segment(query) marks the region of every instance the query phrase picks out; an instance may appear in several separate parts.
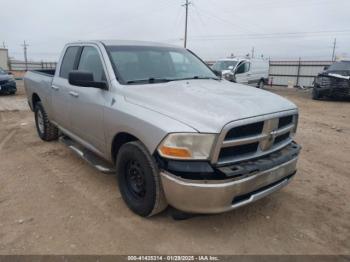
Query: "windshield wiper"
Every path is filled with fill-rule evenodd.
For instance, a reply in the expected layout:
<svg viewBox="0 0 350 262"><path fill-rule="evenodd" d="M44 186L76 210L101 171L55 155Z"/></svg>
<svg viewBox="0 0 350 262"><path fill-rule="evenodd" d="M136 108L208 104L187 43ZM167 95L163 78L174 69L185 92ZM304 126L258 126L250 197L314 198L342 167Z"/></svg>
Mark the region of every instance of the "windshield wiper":
<svg viewBox="0 0 350 262"><path fill-rule="evenodd" d="M220 80L219 78L215 77L200 76L194 76L193 79L207 79Z"/></svg>
<svg viewBox="0 0 350 262"><path fill-rule="evenodd" d="M207 79L220 80L219 78L206 76L192 76L194 77L183 78L177 79L172 80L174 81L189 80L196 79Z"/></svg>
<svg viewBox="0 0 350 262"><path fill-rule="evenodd" d="M192 76L194 77L182 78L177 78L173 79L165 78L153 78L153 77L146 79L142 79L132 80L125 82L128 84L148 83L161 83L173 81L191 80L194 79L207 79L220 80L219 78L206 76Z"/></svg>
<svg viewBox="0 0 350 262"><path fill-rule="evenodd" d="M128 84L145 83L157 83L168 82L173 81L172 79L160 78L156 78L150 77L152 78L144 79L132 80L125 82Z"/></svg>

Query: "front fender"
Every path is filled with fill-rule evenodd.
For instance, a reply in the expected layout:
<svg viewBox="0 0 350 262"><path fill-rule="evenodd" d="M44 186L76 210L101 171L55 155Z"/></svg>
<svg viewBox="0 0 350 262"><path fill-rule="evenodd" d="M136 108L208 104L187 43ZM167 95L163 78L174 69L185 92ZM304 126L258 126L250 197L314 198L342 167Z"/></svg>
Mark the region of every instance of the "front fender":
<svg viewBox="0 0 350 262"><path fill-rule="evenodd" d="M127 133L139 139L146 147L150 154L154 153L159 144L165 137L168 133L191 132L197 132L196 130L176 120L157 112L126 101L123 97L119 97L116 101L114 105L109 108L105 111L106 134L107 146L106 152L111 152L113 140L116 135L120 133ZM112 161L112 156L110 155L108 159Z"/></svg>

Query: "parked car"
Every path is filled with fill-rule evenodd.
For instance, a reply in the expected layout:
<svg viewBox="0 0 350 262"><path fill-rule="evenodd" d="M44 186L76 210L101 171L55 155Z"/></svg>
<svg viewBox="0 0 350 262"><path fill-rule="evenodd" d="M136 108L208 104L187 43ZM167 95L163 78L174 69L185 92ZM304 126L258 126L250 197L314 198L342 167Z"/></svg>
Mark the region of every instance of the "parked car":
<svg viewBox="0 0 350 262"><path fill-rule="evenodd" d="M350 61L341 61L334 64L327 68L315 78L313 91L312 94L312 99L317 100L325 97L334 98L350 98Z"/></svg>
<svg viewBox="0 0 350 262"><path fill-rule="evenodd" d="M262 59L233 58L227 58L225 59L220 59L212 66L213 70L220 72L223 77L228 80L233 82L255 86L262 89L268 80L269 69L269 65L267 61Z"/></svg>
<svg viewBox="0 0 350 262"><path fill-rule="evenodd" d="M0 94L8 94L12 95L16 93L17 89L15 80L12 75L5 71L4 69L0 68Z"/></svg>
<svg viewBox="0 0 350 262"><path fill-rule="evenodd" d="M128 207L140 216L151 216L163 210L168 205L182 211L193 213L218 213L228 211L253 202L287 185L294 176L300 147L292 140L297 128L298 110L295 104L275 94L262 90L228 82L217 77L207 65L190 51L176 46L144 42L126 41L91 41L70 43L66 45L55 71L31 71L26 74L24 80L29 106L34 111L37 133L43 141L57 140L63 134L62 140L101 171L109 169L95 159L101 159L115 167L120 192Z"/></svg>

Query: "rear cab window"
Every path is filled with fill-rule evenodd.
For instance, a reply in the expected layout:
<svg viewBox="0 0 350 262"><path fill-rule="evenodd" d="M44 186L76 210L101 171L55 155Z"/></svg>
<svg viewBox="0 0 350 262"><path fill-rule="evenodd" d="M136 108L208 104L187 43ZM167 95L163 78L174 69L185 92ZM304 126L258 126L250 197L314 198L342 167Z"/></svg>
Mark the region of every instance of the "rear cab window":
<svg viewBox="0 0 350 262"><path fill-rule="evenodd" d="M61 78L68 79L69 72L70 72L75 69L77 58L77 56L80 50L80 47L76 46L71 46L67 48L61 64L60 71L59 75Z"/></svg>

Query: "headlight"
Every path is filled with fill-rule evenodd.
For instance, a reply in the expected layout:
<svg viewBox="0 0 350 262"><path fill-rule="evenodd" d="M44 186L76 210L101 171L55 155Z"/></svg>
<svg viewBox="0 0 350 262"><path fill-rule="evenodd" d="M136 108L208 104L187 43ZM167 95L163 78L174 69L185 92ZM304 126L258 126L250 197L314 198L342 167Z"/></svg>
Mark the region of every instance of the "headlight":
<svg viewBox="0 0 350 262"><path fill-rule="evenodd" d="M208 134L186 133L176 133L174 134L169 134L161 143L158 148L158 153L163 157L173 159L196 160L205 160L209 158L210 154L215 138L215 134Z"/></svg>
<svg viewBox="0 0 350 262"><path fill-rule="evenodd" d="M232 80L233 76L233 74L231 73L225 73L224 76L224 78L228 80Z"/></svg>

